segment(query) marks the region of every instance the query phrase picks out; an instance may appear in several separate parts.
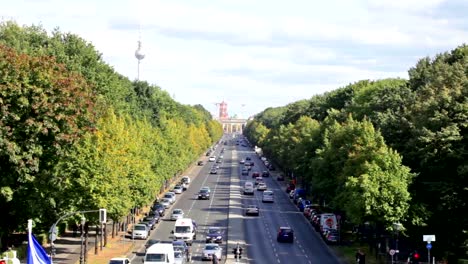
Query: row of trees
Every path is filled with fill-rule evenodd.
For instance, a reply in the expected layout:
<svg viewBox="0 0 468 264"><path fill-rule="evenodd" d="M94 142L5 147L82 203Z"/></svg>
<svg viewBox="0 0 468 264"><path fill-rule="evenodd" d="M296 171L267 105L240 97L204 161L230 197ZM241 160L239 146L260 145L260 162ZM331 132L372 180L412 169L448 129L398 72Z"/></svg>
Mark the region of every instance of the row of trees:
<svg viewBox="0 0 468 264"><path fill-rule="evenodd" d="M312 195L320 201L325 201L334 209L345 211L348 218L357 224L367 221L391 229L394 222L404 223L405 233L421 245L422 234L436 234L437 242L433 249L436 254L456 257L466 256L468 246L468 223L466 198L468 194L467 178L468 174L468 76L468 46L463 45L450 52L440 54L433 58L422 58L409 72L409 80L397 79L387 79L374 81L364 80L333 91L281 107L266 109L247 125L245 132L250 140L261 147L263 151L287 171L293 171L311 190Z"/></svg>
<svg viewBox="0 0 468 264"><path fill-rule="evenodd" d="M117 221L128 214L132 208L142 206L151 202L166 183L183 170L222 135L222 126L212 118L211 114L200 105L189 106L178 103L159 87L138 81L131 81L116 72L102 60L101 56L91 44L75 35L54 30L50 36L42 27L30 26L22 27L13 22L0 23L0 207L6 215L0 219L0 235L3 241L11 232L24 230L28 219L34 219L36 232L45 231L65 212L106 208L110 218Z"/></svg>

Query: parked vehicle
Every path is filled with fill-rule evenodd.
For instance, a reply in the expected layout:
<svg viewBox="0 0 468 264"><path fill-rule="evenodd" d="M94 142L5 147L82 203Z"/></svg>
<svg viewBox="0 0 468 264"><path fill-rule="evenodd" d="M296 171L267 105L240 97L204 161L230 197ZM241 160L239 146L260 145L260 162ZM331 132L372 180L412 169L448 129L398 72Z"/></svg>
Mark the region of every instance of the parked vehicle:
<svg viewBox="0 0 468 264"><path fill-rule="evenodd" d="M296 205L298 202L299 198L300 198L304 199L306 196L306 191L303 189L298 189L296 188L294 192L293 201Z"/></svg>
<svg viewBox="0 0 468 264"><path fill-rule="evenodd" d="M298 207L299 211L304 212L305 207L312 204L311 203L309 200L303 200L303 199L298 203Z"/></svg>
<svg viewBox="0 0 468 264"><path fill-rule="evenodd" d="M149 230L146 224L135 224L133 227L132 233L132 237L135 239L147 239L149 235Z"/></svg>
<svg viewBox="0 0 468 264"><path fill-rule="evenodd" d="M112 258L109 262L109 264L130 264L130 260L127 258Z"/></svg>
<svg viewBox="0 0 468 264"><path fill-rule="evenodd" d="M319 228L322 234L327 229L336 229L338 228L337 223L336 215L331 213L325 213L320 215L320 221Z"/></svg>

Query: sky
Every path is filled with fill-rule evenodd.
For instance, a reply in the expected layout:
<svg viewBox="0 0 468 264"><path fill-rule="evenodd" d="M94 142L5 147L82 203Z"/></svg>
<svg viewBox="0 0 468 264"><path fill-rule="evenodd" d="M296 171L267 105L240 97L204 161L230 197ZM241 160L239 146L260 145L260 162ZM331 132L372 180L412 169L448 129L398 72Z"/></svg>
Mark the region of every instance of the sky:
<svg viewBox="0 0 468 264"><path fill-rule="evenodd" d="M468 1L463 0L211 0L16 0L0 0L0 20L13 20L22 25L42 25L49 33L55 28L76 34L93 44L103 56L105 62L112 66L116 71L132 80L136 80L138 62L135 56L138 39L142 40L142 52L145 56L140 65L140 79L165 89L176 101L185 104L201 104L214 115L217 111L216 104L224 100L228 105L229 116L248 117L260 112L269 107L279 107L342 87L362 79L408 78L407 71L422 58L451 50L468 41Z"/></svg>

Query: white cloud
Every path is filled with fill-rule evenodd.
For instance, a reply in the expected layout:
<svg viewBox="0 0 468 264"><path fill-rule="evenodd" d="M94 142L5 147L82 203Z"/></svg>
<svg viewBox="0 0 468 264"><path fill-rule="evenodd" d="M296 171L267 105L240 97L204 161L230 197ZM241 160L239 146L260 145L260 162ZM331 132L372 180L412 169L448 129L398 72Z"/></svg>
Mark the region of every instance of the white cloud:
<svg viewBox="0 0 468 264"><path fill-rule="evenodd" d="M75 0L64 1L54 0L32 1L19 0L2 3L0 17L13 18L20 24L42 24L49 31L58 26L63 31L76 33L94 44L104 57L116 70L132 79L136 77L136 60L134 56L138 38L138 26L140 22L144 50L146 56L141 65L141 78L162 87L182 103L193 104L202 103L208 110L215 111L214 103L224 99L228 102L231 113L256 113L270 106L280 106L360 80L391 77L407 77L406 71L421 57L452 49L468 40L468 21L460 18L466 5L446 6L450 1L436 0L355 0L351 1L331 0L324 2L297 0L292 2L261 0L212 1L154 0L79 1ZM450 16L456 11L458 16Z"/></svg>

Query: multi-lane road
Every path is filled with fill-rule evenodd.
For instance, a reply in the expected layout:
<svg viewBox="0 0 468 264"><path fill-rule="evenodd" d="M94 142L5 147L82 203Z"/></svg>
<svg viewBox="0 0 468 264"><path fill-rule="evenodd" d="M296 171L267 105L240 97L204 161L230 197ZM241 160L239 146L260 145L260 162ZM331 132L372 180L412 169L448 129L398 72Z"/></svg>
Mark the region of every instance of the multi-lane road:
<svg viewBox="0 0 468 264"><path fill-rule="evenodd" d="M202 166L193 167L188 173L192 180L188 190L181 194L177 194L177 202L166 211L166 216L151 233L151 239L166 240L172 240L173 221L168 220L173 209L178 208L183 209L186 217L194 219L198 225L197 239L192 246L192 263L203 263L201 256L205 243L206 231L209 226L218 226L226 229L229 241L222 244L223 252L223 262L235 263L233 258L232 249L238 242L245 250L240 262L244 263L340 263L290 200L280 185L273 177L265 178L268 188L275 192L275 202L266 204L261 201L261 191L255 191L254 195L244 196L240 190L246 180L252 180L251 176L241 176L241 166L239 160L249 156L256 165L251 170L260 172L266 169L261 161L250 148L235 144L235 139L233 144L219 145L213 155L223 155L224 159L217 174L209 174L210 169L214 162L207 162ZM293 244L285 243L279 243L275 240L279 226L291 226L295 231L295 240ZM246 216L242 214L244 207L250 204L259 205L260 211L260 216ZM203 185L211 188L211 200L197 200L197 193ZM144 247L140 246L131 263L141 263L144 256ZM224 153L220 154L221 148L225 149ZM226 138L222 140L230 141Z"/></svg>

